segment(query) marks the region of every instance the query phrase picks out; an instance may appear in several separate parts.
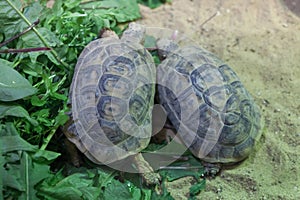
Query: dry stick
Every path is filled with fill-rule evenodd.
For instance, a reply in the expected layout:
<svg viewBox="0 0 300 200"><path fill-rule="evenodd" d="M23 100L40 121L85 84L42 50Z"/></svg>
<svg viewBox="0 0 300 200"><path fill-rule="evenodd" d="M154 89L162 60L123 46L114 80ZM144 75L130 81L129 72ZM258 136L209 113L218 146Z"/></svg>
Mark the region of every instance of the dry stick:
<svg viewBox="0 0 300 200"><path fill-rule="evenodd" d="M51 51L51 48L45 47L35 47L37 48L32 48L16 49L8 49L0 50L0 53L21 53L40 51Z"/></svg>
<svg viewBox="0 0 300 200"><path fill-rule="evenodd" d="M220 14L218 10L217 12L216 12L206 20L199 26L202 27L208 22L214 18L216 16Z"/></svg>

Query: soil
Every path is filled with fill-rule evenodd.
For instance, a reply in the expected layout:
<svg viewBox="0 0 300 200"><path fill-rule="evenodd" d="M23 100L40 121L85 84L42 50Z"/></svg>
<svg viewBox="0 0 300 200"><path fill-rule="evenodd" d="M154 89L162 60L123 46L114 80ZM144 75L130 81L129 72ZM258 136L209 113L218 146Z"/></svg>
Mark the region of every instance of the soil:
<svg viewBox="0 0 300 200"><path fill-rule="evenodd" d="M196 197L200 199L300 199L300 168L300 88L300 20L299 16L300 4L295 0L271 0L267 1L255 0L246 1L242 0L172 0L172 4L166 4L154 10L141 6L141 11L143 19L139 22L148 26L166 27L183 33L189 36L203 47L214 53L228 63L238 75L246 88L252 95L260 108L264 124L262 130L262 136L253 153L240 165L232 169L223 170L221 174L215 178L207 181L206 189ZM176 199L187 199L188 186L190 178L169 184L169 189Z"/></svg>

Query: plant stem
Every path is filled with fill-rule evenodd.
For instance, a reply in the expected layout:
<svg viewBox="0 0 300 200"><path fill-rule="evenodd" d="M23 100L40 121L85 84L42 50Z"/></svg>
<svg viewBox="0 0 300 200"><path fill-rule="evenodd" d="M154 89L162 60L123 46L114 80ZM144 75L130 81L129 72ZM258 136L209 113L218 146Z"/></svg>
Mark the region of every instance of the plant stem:
<svg viewBox="0 0 300 200"><path fill-rule="evenodd" d="M60 59L56 51L51 48L48 44L46 40L38 31L34 26L32 29L42 42L45 46L45 47L50 48L52 49L50 51L51 53L59 63L61 63L64 67L69 68L67 64ZM32 24L20 11L10 0L6 0L6 1L17 13L28 25L29 26L33 25Z"/></svg>
<svg viewBox="0 0 300 200"><path fill-rule="evenodd" d="M29 187L30 183L29 185L29 162L28 155L25 151L24 153L26 165L25 163L25 175L26 191L26 200L29 200L29 189L30 191Z"/></svg>
<svg viewBox="0 0 300 200"><path fill-rule="evenodd" d="M49 143L51 139L55 133L58 127L56 127L58 126L54 127L48 135L46 139L44 139L42 146L41 145L40 150L45 150Z"/></svg>

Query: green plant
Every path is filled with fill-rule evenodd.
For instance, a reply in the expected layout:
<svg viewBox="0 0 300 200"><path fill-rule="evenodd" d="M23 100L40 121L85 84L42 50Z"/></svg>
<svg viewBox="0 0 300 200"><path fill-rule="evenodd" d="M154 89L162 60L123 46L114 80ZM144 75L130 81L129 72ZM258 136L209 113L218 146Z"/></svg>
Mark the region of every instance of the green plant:
<svg viewBox="0 0 300 200"><path fill-rule="evenodd" d="M172 0L138 0L138 3L140 3L149 7L153 9L158 7L165 3L171 3Z"/></svg>

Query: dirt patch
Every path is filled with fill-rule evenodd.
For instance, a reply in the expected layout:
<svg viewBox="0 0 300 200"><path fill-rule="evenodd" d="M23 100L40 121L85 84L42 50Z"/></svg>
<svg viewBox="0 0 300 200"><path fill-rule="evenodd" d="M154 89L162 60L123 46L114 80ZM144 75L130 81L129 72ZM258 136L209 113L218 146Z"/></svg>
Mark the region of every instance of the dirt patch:
<svg viewBox="0 0 300 200"><path fill-rule="evenodd" d="M261 110L264 123L261 139L255 150L248 159L236 168L223 171L221 175L207 182L207 189L197 197L202 199L300 199L299 174L300 158L300 78L300 19L280 0L261 1L257 0L246 1L240 0L221 0L217 1L203 0L199 1L173 0L172 4L162 6L154 10L142 7L143 18L140 22L149 26L165 27L180 31L189 36L203 47L213 52L229 64L237 73L245 86L255 99ZM203 22L215 15L210 21L203 25ZM176 196L176 199L185 199L185 196ZM300 8L294 5L293 12ZM178 187L174 186L175 187L178 194Z"/></svg>
<svg viewBox="0 0 300 200"><path fill-rule="evenodd" d="M185 177L171 182L167 182L166 185L166 186L170 192L173 198L174 197L176 199L187 199L187 198L189 195L189 191L191 186L195 181L194 177Z"/></svg>

